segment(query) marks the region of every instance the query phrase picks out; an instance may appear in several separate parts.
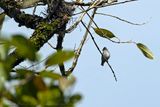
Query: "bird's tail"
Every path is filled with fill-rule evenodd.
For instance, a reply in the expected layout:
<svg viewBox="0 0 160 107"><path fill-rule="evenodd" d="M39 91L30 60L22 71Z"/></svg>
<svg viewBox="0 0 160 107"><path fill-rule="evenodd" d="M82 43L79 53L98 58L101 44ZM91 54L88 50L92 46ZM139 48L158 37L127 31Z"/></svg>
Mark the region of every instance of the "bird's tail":
<svg viewBox="0 0 160 107"><path fill-rule="evenodd" d="M101 65L104 66L104 62L102 60Z"/></svg>

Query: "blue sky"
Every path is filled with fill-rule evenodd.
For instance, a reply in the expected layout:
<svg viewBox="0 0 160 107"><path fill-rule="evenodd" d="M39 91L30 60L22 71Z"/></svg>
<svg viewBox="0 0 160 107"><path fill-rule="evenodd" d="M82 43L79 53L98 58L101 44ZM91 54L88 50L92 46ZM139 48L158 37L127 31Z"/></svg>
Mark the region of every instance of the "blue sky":
<svg viewBox="0 0 160 107"><path fill-rule="evenodd" d="M119 82L115 82L115 81L111 72L108 66L106 65L102 67L100 63L101 56L94 45L90 37L88 39L84 47L76 68L73 74L77 79L77 82L74 88L74 92L78 92L83 95L83 99L78 105L78 107L141 107L160 107L160 101L159 103L160 95L160 84L159 86L160 78L160 73L159 69L160 59L160 51L159 42L160 38L159 33L160 32L158 28L160 24L160 16L158 13L160 2L159 0L150 1L144 0L138 0L140 1L120 5L108 7L98 10L101 12L110 14L115 15L128 20L136 23L140 23L147 22L147 24L140 26L134 26L106 16L96 16L95 20L100 27L108 29L114 33L118 37L123 41L130 40L143 43L151 49L155 56L154 60L150 60L144 57L142 54L134 44L115 44L109 41L98 36L91 30L97 42L101 49L105 46L108 48L111 54L109 61L116 73ZM76 43L77 47L81 39L84 34L84 30L82 25L80 25L77 30L72 33L67 35L64 42L64 48L73 49ZM14 21L9 19L6 22L3 27L3 32L8 34L18 33L22 33L29 37L32 32L33 31L24 27L19 28ZM47 44L40 50L44 57L53 51ZM53 43L56 39L55 37L49 42ZM87 16L86 19L87 22Z"/></svg>

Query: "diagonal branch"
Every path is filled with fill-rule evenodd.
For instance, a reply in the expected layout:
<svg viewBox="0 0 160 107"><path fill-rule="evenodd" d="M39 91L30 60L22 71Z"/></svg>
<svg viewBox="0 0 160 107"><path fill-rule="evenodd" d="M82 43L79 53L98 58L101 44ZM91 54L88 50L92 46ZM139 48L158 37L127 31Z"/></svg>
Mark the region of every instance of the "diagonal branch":
<svg viewBox="0 0 160 107"><path fill-rule="evenodd" d="M70 67L66 73L67 77L68 76L72 73L76 66L80 55L85 42L87 38L89 32L88 31L87 29L83 37L83 39L82 39L78 49L77 48L76 54L71 67ZM88 30L89 28L90 30L91 26L93 19L92 21L93 17L94 19L95 13L97 9L94 9L91 17L92 19L91 18L87 27Z"/></svg>

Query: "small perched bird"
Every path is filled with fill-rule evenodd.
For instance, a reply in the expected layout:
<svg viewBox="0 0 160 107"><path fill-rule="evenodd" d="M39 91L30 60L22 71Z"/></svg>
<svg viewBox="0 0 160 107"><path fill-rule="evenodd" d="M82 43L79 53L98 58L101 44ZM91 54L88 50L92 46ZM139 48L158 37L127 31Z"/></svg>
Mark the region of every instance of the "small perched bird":
<svg viewBox="0 0 160 107"><path fill-rule="evenodd" d="M101 63L102 67L106 61L107 62L110 57L110 54L107 48L105 46L102 51L104 52L102 52Z"/></svg>
<svg viewBox="0 0 160 107"><path fill-rule="evenodd" d="M103 67L105 62L106 62L110 68L112 72L115 79L116 82L117 80L117 78L114 71L112 67L109 63L108 60L110 57L110 53L106 47L104 47L102 51L101 64Z"/></svg>

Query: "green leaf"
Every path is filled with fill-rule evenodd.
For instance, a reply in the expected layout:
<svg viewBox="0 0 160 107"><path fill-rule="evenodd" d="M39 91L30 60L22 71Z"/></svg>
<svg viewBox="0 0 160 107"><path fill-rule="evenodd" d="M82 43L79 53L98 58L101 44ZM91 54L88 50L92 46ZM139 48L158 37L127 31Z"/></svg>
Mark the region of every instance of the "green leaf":
<svg viewBox="0 0 160 107"><path fill-rule="evenodd" d="M45 71L43 71L39 73L40 76L45 77L51 78L55 80L57 80L62 76L56 73L49 72Z"/></svg>
<svg viewBox="0 0 160 107"><path fill-rule="evenodd" d="M70 100L72 103L76 103L82 99L82 96L80 94L76 94L70 97Z"/></svg>
<svg viewBox="0 0 160 107"><path fill-rule="evenodd" d="M32 107L37 105L38 103L36 99L34 97L26 95L23 95L22 98L23 103L26 105L30 105Z"/></svg>
<svg viewBox="0 0 160 107"><path fill-rule="evenodd" d="M23 57L27 58L32 61L35 61L37 59L36 54L36 50L32 43L31 44L29 40L28 42L28 39L21 35L13 35L11 42L17 49L18 54L22 56Z"/></svg>
<svg viewBox="0 0 160 107"><path fill-rule="evenodd" d="M0 32L5 18L5 13L1 13L0 16Z"/></svg>
<svg viewBox="0 0 160 107"><path fill-rule="evenodd" d="M4 63L0 62L0 92L4 89L4 85L7 79L7 75L8 76L6 71L5 70Z"/></svg>
<svg viewBox="0 0 160 107"><path fill-rule="evenodd" d="M79 94L75 94L71 96L70 95L69 101L70 102L68 102L66 107L75 107L77 105L74 105L82 99L82 96Z"/></svg>
<svg viewBox="0 0 160 107"><path fill-rule="evenodd" d="M137 47L140 49L144 56L150 59L153 59L154 57L153 53L152 53L148 47L141 43L137 43Z"/></svg>
<svg viewBox="0 0 160 107"><path fill-rule="evenodd" d="M104 38L110 39L116 37L112 32L106 29L100 28L93 28L95 32L96 33L100 36Z"/></svg>
<svg viewBox="0 0 160 107"><path fill-rule="evenodd" d="M49 106L53 105L51 106L55 105L56 106L62 104L61 93L59 89L54 89L56 88L44 91L39 91L37 95L37 97L39 101L41 106L39 107L46 107L46 105L51 105Z"/></svg>
<svg viewBox="0 0 160 107"><path fill-rule="evenodd" d="M45 63L45 64L47 67L50 66L58 64L62 64L64 62L74 57L74 51L70 51L69 50L65 51L59 51L53 54L49 57Z"/></svg>

